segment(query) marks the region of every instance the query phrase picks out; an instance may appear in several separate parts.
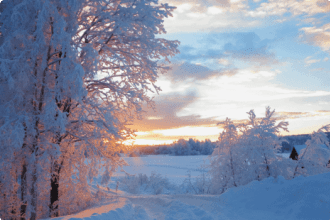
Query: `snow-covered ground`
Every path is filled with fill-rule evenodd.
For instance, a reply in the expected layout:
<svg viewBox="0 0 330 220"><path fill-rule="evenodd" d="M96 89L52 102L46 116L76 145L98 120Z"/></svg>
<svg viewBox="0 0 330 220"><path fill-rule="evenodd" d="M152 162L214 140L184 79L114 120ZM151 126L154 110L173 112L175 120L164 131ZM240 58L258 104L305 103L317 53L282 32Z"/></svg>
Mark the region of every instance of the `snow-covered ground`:
<svg viewBox="0 0 330 220"><path fill-rule="evenodd" d="M305 143L304 145L294 145L295 148L298 154L299 154L302 152L300 151L306 148L306 147ZM325 144L321 144L320 146L325 149L329 149L328 148Z"/></svg>
<svg viewBox="0 0 330 220"><path fill-rule="evenodd" d="M190 172L193 179L203 172L202 165L209 165L208 156L180 156L158 155L147 155L149 156L137 157L124 157L125 161L130 165L123 168L128 173L133 175L141 173L150 176L152 172L155 172L162 175L163 177L167 177L170 181L172 183L176 185L180 185L184 180L187 176L187 173ZM125 173L119 171L114 174L115 179L119 177L125 176Z"/></svg>
<svg viewBox="0 0 330 220"><path fill-rule="evenodd" d="M62 217L56 219L88 219L92 220L111 219L125 219L129 220L140 219L149 219L166 220L185 219L189 220L200 219L206 220L210 219L229 220L265 220L285 219L296 220L330 220L330 173L307 177L298 177L292 180L286 180L280 176L278 179L269 178L259 182L257 181L252 182L247 185L230 189L220 196L210 195L161 194L159 195L147 195L149 194L135 195L118 190L116 193L113 183L109 185L111 189L103 188L104 193L108 194L109 198L104 200L104 203L97 206L74 215ZM166 177L173 183L179 186L186 177L187 170L191 170L192 176L198 176L202 171L200 167L205 159L207 164L207 156L148 156L136 158L125 158L131 166L124 169L131 174L143 173L149 175L154 171ZM114 182L124 174L118 171L112 181Z"/></svg>

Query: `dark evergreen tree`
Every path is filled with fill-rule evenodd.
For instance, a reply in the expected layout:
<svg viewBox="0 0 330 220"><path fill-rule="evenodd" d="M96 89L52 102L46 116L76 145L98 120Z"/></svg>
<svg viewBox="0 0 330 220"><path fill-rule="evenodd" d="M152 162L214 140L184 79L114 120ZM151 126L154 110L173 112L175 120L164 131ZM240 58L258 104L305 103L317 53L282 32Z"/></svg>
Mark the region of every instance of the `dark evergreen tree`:
<svg viewBox="0 0 330 220"><path fill-rule="evenodd" d="M298 160L298 154L294 146L292 150L292 151L289 157L290 158L293 160Z"/></svg>

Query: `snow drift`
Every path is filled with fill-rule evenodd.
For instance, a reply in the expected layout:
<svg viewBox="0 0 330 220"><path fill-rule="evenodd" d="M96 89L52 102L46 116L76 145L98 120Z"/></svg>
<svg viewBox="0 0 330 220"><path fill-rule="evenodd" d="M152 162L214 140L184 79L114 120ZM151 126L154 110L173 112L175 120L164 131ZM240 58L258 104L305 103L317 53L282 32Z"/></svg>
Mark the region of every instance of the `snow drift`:
<svg viewBox="0 0 330 220"><path fill-rule="evenodd" d="M56 219L87 219L91 220L110 219L187 219L214 219L225 220L229 219L242 220L263 220L288 219L292 220L315 219L330 219L330 173L326 173L318 175L306 177L298 177L292 180L286 180L282 177L274 178L270 177L261 181L254 181L244 186L230 189L220 196L206 195L143 195L139 196L126 193L118 196L120 203L113 203L118 205L107 212L104 206L97 207L99 211L86 210L84 215L81 213Z"/></svg>

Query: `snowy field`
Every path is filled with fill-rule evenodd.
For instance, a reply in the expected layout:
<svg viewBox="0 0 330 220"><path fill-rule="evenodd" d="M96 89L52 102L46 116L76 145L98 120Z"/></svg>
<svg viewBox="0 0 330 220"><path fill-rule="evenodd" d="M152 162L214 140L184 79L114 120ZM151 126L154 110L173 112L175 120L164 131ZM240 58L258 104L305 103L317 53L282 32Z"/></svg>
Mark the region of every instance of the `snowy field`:
<svg viewBox="0 0 330 220"><path fill-rule="evenodd" d="M170 181L172 183L176 185L180 185L184 180L187 176L188 172L190 172L193 179L203 172L202 165L209 165L208 156L180 156L158 155L147 155L149 156L137 157L124 157L124 160L130 165L123 168L128 173L134 175L141 173L150 176L152 172L155 172L162 175L163 177L167 177ZM125 176L125 173L118 171L113 177L121 177ZM206 171L206 169L203 170Z"/></svg>
<svg viewBox="0 0 330 220"><path fill-rule="evenodd" d="M94 207L74 215L57 218L64 220L70 219L109 220L107 219L126 220L142 219L171 220L181 219L192 220L210 220L214 219L225 220L277 220L281 219L298 220L330 220L330 173L307 177L299 177L292 180L286 180L280 176L278 179L269 178L259 182L255 181L241 187L230 189L222 195L199 195L177 194L173 193L156 195L144 194L132 194L119 190L116 192L114 182L125 175L121 172L117 172L109 185L110 189L104 187L100 187L103 192L109 196L103 201L105 202ZM153 171L167 177L171 182L178 186L181 184L186 177L186 172L191 171L192 177L197 176L202 172L200 166L207 162L207 156L145 156L147 157L124 158L131 166L125 168L126 172L133 174L143 173L149 176Z"/></svg>

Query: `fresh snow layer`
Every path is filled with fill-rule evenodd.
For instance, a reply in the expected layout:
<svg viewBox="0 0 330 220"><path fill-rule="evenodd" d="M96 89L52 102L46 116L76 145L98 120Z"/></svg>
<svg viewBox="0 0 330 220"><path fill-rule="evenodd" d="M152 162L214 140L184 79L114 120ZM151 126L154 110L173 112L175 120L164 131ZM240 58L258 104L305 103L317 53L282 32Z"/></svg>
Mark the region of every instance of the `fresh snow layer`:
<svg viewBox="0 0 330 220"><path fill-rule="evenodd" d="M306 147L305 143L304 145L294 145L295 148L298 154L299 154L302 152L300 151L306 148ZM330 149L324 144L320 144L321 147L325 149Z"/></svg>
<svg viewBox="0 0 330 220"><path fill-rule="evenodd" d="M208 170L200 168L204 165L209 165L208 156L179 156L157 155L149 155L142 157L122 157L129 165L124 167L124 170L131 175L135 175L141 173L150 176L152 172L160 174L164 177L168 178L171 183L177 185L181 185L189 172L191 173L191 177L194 178L201 174L202 172ZM126 173L118 171L114 175L114 177L123 177Z"/></svg>
<svg viewBox="0 0 330 220"><path fill-rule="evenodd" d="M330 173L329 173L306 177L298 177L292 180L285 180L282 176L276 179L272 178L269 178L259 182L258 181L254 181L247 185L237 188L230 189L225 193L220 196L220 200L223 205L223 214L233 219L293 219L302 220L323 219L327 220L330 219Z"/></svg>
<svg viewBox="0 0 330 220"><path fill-rule="evenodd" d="M104 191L113 194L115 199L107 204L98 206L70 216L66 216L58 219L88 219L92 220L109 219L125 219L129 220L140 219L174 220L178 219L195 220L209 220L213 219L226 220L277 220L281 219L298 220L330 220L330 173L307 177L298 177L292 180L286 180L282 177L275 178L269 178L259 182L254 181L244 186L230 189L220 196L208 195L135 195L118 191L117 195L114 190ZM147 170L150 172L154 169L160 173L169 177L175 176L175 173L171 173L166 169L172 169L173 172L183 167L185 171L190 167L196 170L202 161L198 160L198 156L175 157L171 158L167 156L138 157L140 166L131 169L137 169L136 173ZM161 169L157 169L158 160ZM185 173L178 173L179 177ZM161 164L166 161L170 163ZM177 180L177 178L172 178L172 180ZM189 165L189 161L193 162Z"/></svg>

